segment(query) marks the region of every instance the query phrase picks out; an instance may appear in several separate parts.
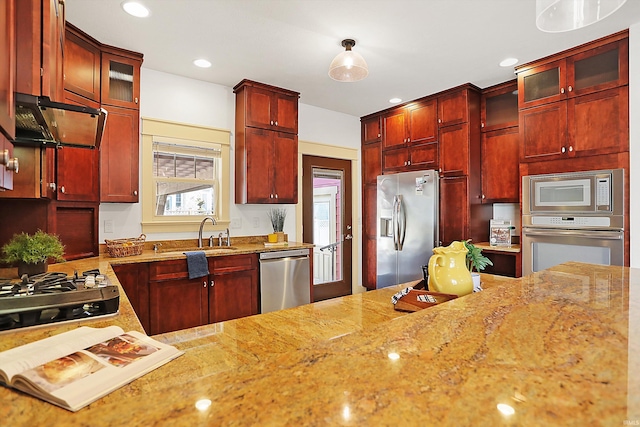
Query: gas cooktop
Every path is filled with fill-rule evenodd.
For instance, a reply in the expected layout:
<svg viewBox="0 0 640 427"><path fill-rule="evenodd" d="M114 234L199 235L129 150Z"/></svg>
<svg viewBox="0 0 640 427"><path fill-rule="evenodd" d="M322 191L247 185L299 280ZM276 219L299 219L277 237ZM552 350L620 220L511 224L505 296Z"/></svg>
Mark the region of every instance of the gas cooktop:
<svg viewBox="0 0 640 427"><path fill-rule="evenodd" d="M107 278L97 270L84 271L80 276L77 272L72 276L68 276L64 273L53 272L30 276L24 276L19 280L6 280L0 279L0 331L64 321L96 317L116 313L119 307L119 290L117 286L111 285Z"/></svg>

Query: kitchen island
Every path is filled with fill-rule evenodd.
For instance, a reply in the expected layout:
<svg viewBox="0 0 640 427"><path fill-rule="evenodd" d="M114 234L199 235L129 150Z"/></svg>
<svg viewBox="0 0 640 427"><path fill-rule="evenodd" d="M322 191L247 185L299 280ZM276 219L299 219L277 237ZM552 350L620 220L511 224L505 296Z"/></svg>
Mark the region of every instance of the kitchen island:
<svg viewBox="0 0 640 427"><path fill-rule="evenodd" d="M640 270L569 263L519 279L483 275L483 291L411 314L395 311L389 299L402 285L275 312L154 336L185 351L185 355L112 393L75 414L15 391L0 388L1 419L9 425L79 425L424 425L619 425L640 423L640 339L636 326L640 320ZM0 334L0 351L72 328L68 323L29 331ZM120 314L112 318L82 322L90 327L116 323L128 330L140 328L123 297ZM515 412L506 416L496 408L500 407ZM69 268L69 263L52 267Z"/></svg>

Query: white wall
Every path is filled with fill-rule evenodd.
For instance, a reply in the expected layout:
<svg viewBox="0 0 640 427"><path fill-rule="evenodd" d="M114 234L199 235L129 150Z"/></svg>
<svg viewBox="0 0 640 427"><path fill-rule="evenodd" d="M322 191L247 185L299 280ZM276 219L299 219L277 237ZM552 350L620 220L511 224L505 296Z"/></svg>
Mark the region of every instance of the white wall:
<svg viewBox="0 0 640 427"><path fill-rule="evenodd" d="M141 71L141 95L140 116L207 126L230 130L232 135L232 147L234 137L235 97L232 88L147 69L143 67ZM299 140L357 148L360 144L360 118L300 103L299 108ZM142 213L140 204L111 204L103 203L100 207L100 221L99 240L132 237L140 235ZM232 179L230 216L232 221L231 236L264 235L272 231L267 215L269 207L264 205L234 205L233 200L234 188ZM148 240L180 239L197 237L197 229L191 233L157 233L147 236ZM285 232L292 236L296 236L295 205L284 205L288 212L288 218L285 224ZM106 220L114 222L113 233L104 233L104 224ZM233 177L233 160L234 152L232 148L231 172ZM360 206L356 206L353 211L360 212ZM360 175L359 170L352 173Z"/></svg>

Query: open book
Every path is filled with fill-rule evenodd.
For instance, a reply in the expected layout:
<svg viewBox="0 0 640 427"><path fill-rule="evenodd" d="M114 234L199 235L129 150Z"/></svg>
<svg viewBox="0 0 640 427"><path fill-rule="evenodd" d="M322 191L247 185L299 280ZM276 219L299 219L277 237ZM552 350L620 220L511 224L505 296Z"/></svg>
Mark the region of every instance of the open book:
<svg viewBox="0 0 640 427"><path fill-rule="evenodd" d="M161 343L141 333L133 331L125 333L120 327L111 326L104 328L82 327L51 337L5 351L0 353L0 381L9 386L74 412L130 382L183 354L183 352L172 346Z"/></svg>

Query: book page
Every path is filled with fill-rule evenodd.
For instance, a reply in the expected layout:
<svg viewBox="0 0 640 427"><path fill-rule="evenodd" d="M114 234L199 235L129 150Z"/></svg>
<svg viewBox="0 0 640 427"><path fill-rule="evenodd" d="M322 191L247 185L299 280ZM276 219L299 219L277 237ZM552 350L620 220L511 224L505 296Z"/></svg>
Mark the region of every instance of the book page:
<svg viewBox="0 0 640 427"><path fill-rule="evenodd" d="M15 387L70 410L75 411L184 353L171 346L163 344L137 332L128 332L93 345L83 350L59 358L23 372L16 377Z"/></svg>
<svg viewBox="0 0 640 427"><path fill-rule="evenodd" d="M36 367L48 362L71 354L123 333L121 327L112 326L104 328L98 328L82 327L38 341L14 348L0 353L0 376L3 382L10 384L14 375Z"/></svg>

